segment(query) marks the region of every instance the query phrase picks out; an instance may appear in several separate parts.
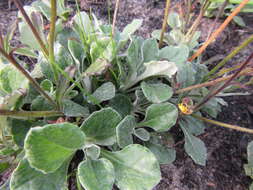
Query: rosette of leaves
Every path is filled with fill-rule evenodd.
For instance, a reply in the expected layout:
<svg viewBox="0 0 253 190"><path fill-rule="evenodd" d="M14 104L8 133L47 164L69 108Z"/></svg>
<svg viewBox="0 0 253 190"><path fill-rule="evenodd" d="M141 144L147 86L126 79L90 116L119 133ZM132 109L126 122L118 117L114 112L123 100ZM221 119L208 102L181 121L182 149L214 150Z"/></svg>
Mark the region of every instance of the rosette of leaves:
<svg viewBox="0 0 253 190"><path fill-rule="evenodd" d="M15 146L22 152L18 157L19 164L12 174L9 187L13 190L43 190L68 189L68 170L73 157L78 152L83 152L82 162L78 163L76 174L78 184L88 190L112 189L114 184L121 189L152 189L161 179L159 163L168 163L174 160L175 151L163 146L159 142L150 140L151 136L150 131L155 132L156 137L158 133L167 131L176 123L178 115L177 107L168 101L173 96L173 91L168 82L177 71L175 62L160 59L157 42L153 39L140 39L131 35L141 26L142 20L135 20L126 27L122 32L116 30L114 39L111 35L111 26L102 24L93 15L93 19L84 12L78 12L73 18L73 26L69 28L62 25L60 19L56 26L57 28L54 49L55 62L58 74L58 79L54 77L51 65L37 43L32 43L37 40L32 37L31 31L25 24L24 20L19 23L19 29L25 31L19 41L24 44L36 55L37 63L31 74L39 83L41 89L47 93L49 97L57 103L57 108L33 88L19 71L6 69L9 64L1 72L1 93L6 96L21 88L27 90L21 97L17 97L11 106L3 108L15 114L6 116L4 126L9 129ZM46 4L35 4L25 8L27 12L37 29L42 40L46 42L47 37L43 31L42 13L48 18ZM139 91L144 94L142 101L147 101L147 112L142 112L143 118L138 116L135 108L140 105L140 97L135 96L135 86L139 86ZM122 57L120 51L131 37L131 42L126 54ZM122 74L124 64L129 70L126 75ZM141 141L148 142L145 146L136 143ZM59 116L64 118L63 122L59 120ZM156 90L161 90L162 94L158 94ZM127 61L124 63L118 60L122 59ZM165 157L172 156L171 160ZM14 115L22 113L26 115ZM10 106L10 100L7 101ZM149 49L150 45L153 49Z"/></svg>
<svg viewBox="0 0 253 190"><path fill-rule="evenodd" d="M6 100L9 107L3 108L15 114L4 117L0 124L11 131L12 142L21 152L17 158L18 164L11 177L10 184L10 190L62 190L68 188L68 181L69 171L75 173L79 189L83 188L87 190L111 190L114 184L120 189L141 190L139 189L151 190L161 179L159 164L168 164L175 160L176 154L170 143L164 143L161 139L166 138L172 143L172 138L167 135L169 130L178 123L185 136L185 150L197 164L205 165L206 159L206 149L203 142L196 136L204 132L204 124L191 116L180 115L176 105L186 96L190 96L193 101L198 101L209 92L207 88L178 95L174 93L177 86L181 88L196 84L202 81L207 72L207 67L198 63L188 63L187 60L197 38L192 45L190 40L181 39L159 50L156 38L145 39L132 35L142 25L142 20L136 19L124 28L122 32L116 29L112 37L112 26L103 24L93 15L78 11L73 17L71 27L64 26L62 21L65 7L62 12L58 11L59 20L57 20L54 47L54 63L50 62L23 19L19 24L19 29L23 32L20 39L21 43L29 47L30 52L34 53L37 61L35 68L30 74L37 80L42 90L55 102L56 106L33 88L18 71L4 69L0 73L4 77L0 84L0 93L7 97L20 88L24 88L27 92L20 96ZM48 19L50 15L48 2L35 2L30 6L26 6L26 10L37 30L43 42L47 43L47 37L43 30L43 15ZM221 99L216 98L207 106L202 108L201 112L207 113L212 116L216 116L220 108ZM176 31L181 27L180 21L177 15L170 15L174 20L170 22ZM75 160L75 155L79 155L80 163ZM77 169L70 169L75 162ZM21 113L26 114L21 116L15 113Z"/></svg>

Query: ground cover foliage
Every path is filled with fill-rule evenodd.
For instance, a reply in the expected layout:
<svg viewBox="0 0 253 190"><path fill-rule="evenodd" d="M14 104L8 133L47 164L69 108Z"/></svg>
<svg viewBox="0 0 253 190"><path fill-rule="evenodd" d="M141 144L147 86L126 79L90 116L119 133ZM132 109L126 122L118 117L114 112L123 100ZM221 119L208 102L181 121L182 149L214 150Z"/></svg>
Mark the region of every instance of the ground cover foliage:
<svg viewBox="0 0 253 190"><path fill-rule="evenodd" d="M186 32L187 22L177 12L171 12L165 20L170 27L171 31L155 30L152 34L152 38L144 39L134 34L142 24L142 20L135 19L121 31L117 30L114 25L105 24L98 20L94 14L77 10L66 26L69 14L73 11L64 6L65 1L36 1L30 6L22 7L15 1L20 10L19 16L21 21L17 25L13 25L5 36L1 36L0 47L1 56L0 85L1 105L0 109L1 143L1 156L5 159L1 164L1 171L18 164L9 181L4 186L13 190L68 189L68 176L75 172L77 188L91 190L112 189L114 184L120 189L138 190L143 189L151 189L158 184L161 178L160 164L168 164L174 161L176 157L176 151L163 142L164 137L173 144L173 138L169 132L172 127L180 127L185 139L184 147L187 154L193 159L196 164L205 166L207 157L207 149L203 141L197 136L204 132L207 122L251 133L251 130L218 122L208 118L216 118L221 109L226 103L221 97L227 93L232 93L239 86L229 82L240 75L239 83L253 70L247 66L252 56L245 61L234 74L227 76L226 72L221 72L226 80L213 79L213 70L209 71L207 66L201 62L201 58L193 59L200 45L197 41L201 33L194 28ZM34 70L30 73L23 67L24 62L15 55L23 55L37 60ZM69 172L68 169L73 157L79 150L84 154L83 159L75 170ZM16 26L20 30L22 47L13 47L9 44ZM248 147L249 163L244 167L251 177L252 163L251 142ZM50 21L50 28L47 35L44 31L44 18ZM202 8L206 10L208 3L204 0ZM159 41L165 43L159 48ZM159 38L163 32L164 38Z"/></svg>

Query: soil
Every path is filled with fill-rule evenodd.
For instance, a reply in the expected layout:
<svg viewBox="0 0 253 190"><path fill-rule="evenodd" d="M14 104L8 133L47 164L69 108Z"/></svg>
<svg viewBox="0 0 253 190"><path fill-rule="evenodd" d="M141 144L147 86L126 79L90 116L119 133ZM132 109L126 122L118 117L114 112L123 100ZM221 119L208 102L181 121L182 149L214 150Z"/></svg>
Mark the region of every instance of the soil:
<svg viewBox="0 0 253 190"><path fill-rule="evenodd" d="M188 190L192 189L201 190L247 190L252 180L246 176L244 171L243 166L247 162L246 152L247 144L253 139L250 135L214 126L209 126L205 134L201 136L207 147L208 151L208 158L206 167L196 165L186 154L183 147L183 143L179 143L176 147L177 153L177 158L175 162L171 164L161 166L163 179L153 190ZM153 30L161 28L164 9L165 4L165 0L121 0L116 25L120 30L135 18L142 18L144 21L142 27L138 32L144 37L150 37L150 34ZM253 14L242 15L248 27L241 28L232 23L226 29L215 42L209 46L204 55L204 59L208 59L214 56L222 58L249 36L253 33ZM217 120L253 129L253 95L248 96L228 97L224 100L228 102L228 107L224 107ZM111 6L111 10L108 11L108 7L105 2L96 4L90 3L88 5L97 16L100 19L108 23L108 12L112 17L114 6L114 0ZM5 30L9 24L15 21L16 17L16 10L8 10L0 7L0 26L1 30ZM251 44L231 60L227 65L230 66L234 63L239 63L245 60L249 54L253 52L253 44ZM204 41L213 19L203 18L200 29L202 32L201 40ZM217 26L224 20L220 19ZM87 9L87 3L85 8Z"/></svg>

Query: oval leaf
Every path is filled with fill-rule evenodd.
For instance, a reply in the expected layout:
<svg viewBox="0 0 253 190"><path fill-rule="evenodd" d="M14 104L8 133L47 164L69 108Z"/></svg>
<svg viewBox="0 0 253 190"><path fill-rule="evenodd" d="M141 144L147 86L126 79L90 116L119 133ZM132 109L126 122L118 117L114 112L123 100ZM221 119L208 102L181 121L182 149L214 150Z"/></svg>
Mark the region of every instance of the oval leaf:
<svg viewBox="0 0 253 190"><path fill-rule="evenodd" d="M117 152L111 152L102 150L101 155L109 160L110 160L114 167L116 176L116 184L120 189L131 190L150 190L159 183L161 178L161 174L159 164L152 152L146 148L140 145L134 144L126 147L122 150Z"/></svg>
<svg viewBox="0 0 253 190"><path fill-rule="evenodd" d="M111 190L113 186L115 178L115 175L113 166L111 162L106 159L102 158L103 159L95 160L87 160L80 163L78 167L78 177L82 186L87 190Z"/></svg>
<svg viewBox="0 0 253 190"><path fill-rule="evenodd" d="M202 140L194 136L189 132L187 128L183 127L180 125L184 133L185 137L185 144L184 146L185 150L189 156L193 159L195 163L205 166L207 157L207 152L206 147Z"/></svg>
<svg viewBox="0 0 253 190"><path fill-rule="evenodd" d="M84 117L89 115L89 111L87 107L84 107L70 100L67 100L67 99L63 101L63 111L66 116L73 117Z"/></svg>
<svg viewBox="0 0 253 190"><path fill-rule="evenodd" d="M77 149L81 149L84 143L85 137L84 133L76 126L72 124L68 123L63 123L59 124L50 124L43 127L35 127L30 130L27 135L25 142L24 149L25 147L26 156L31 166L43 172L44 173L48 173L56 171L63 163L72 156L72 155Z"/></svg>
<svg viewBox="0 0 253 190"><path fill-rule="evenodd" d="M93 112L83 123L81 127L82 131L86 134L87 138L87 142L88 141L95 144L104 145L111 145L115 143L116 141L116 128L118 124L121 120L121 116L116 111L111 108L106 108L99 111Z"/></svg>
<svg viewBox="0 0 253 190"><path fill-rule="evenodd" d="M99 158L100 154L101 151L99 146L92 144L90 145L89 145L85 147L85 151L86 155L92 159L93 160L95 160Z"/></svg>
<svg viewBox="0 0 253 190"><path fill-rule="evenodd" d="M97 88L93 94L91 95L98 100L98 103L112 99L115 95L115 87L112 82L108 82L103 84L98 88Z"/></svg>
<svg viewBox="0 0 253 190"><path fill-rule="evenodd" d="M150 138L150 134L146 129L142 128L139 128L134 130L134 135L138 137L140 139L144 141L148 141Z"/></svg>
<svg viewBox="0 0 253 190"><path fill-rule="evenodd" d="M176 106L170 103L162 103L160 104L153 104L147 108L146 114L145 118L143 122L139 123L139 126L146 126L150 127L159 132L161 132L168 131L174 124L175 126L178 116L178 110Z"/></svg>
<svg viewBox="0 0 253 190"><path fill-rule="evenodd" d="M170 148L168 148L160 144L151 142L147 142L146 144L145 142L145 146L151 150L156 157L160 164L169 164L173 162L176 158L176 151L174 149Z"/></svg>
<svg viewBox="0 0 253 190"><path fill-rule="evenodd" d="M68 160L62 164L62 166L53 173L47 174L43 174L42 172L38 171L30 166L28 161L25 159L20 162L18 166L14 171L11 177L10 188L12 190L60 190L67 189L67 175L69 160Z"/></svg>
<svg viewBox="0 0 253 190"><path fill-rule="evenodd" d="M173 89L169 86L165 84L161 83L149 84L145 82L142 82L141 85L142 90L146 98L153 103L161 103L166 101L172 97L173 93Z"/></svg>
<svg viewBox="0 0 253 190"><path fill-rule="evenodd" d="M133 131L136 126L135 118L133 116L129 115L128 115L119 123L116 129L117 142L119 146L119 147L123 148L128 145L133 144L133 139L132 135Z"/></svg>

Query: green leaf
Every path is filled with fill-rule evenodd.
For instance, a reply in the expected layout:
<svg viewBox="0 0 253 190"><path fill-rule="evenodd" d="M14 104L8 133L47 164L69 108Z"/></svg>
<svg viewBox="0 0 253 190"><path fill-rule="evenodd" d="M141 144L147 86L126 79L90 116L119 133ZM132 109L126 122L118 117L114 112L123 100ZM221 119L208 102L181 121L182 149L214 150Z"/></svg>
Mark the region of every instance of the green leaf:
<svg viewBox="0 0 253 190"><path fill-rule="evenodd" d="M157 76L162 76L170 78L177 72L177 67L173 62L163 61L153 61L145 63L144 64L145 68L146 68L144 72L136 78L135 84L140 81L150 77Z"/></svg>
<svg viewBox="0 0 253 190"><path fill-rule="evenodd" d="M134 37L131 42L128 48L127 53L127 57L128 63L130 67L132 72L140 73L143 72L143 64L142 66L143 60L143 53L142 48L144 41L144 39L140 37Z"/></svg>
<svg viewBox="0 0 253 190"><path fill-rule="evenodd" d="M176 29L181 28L183 23L182 22L180 18L179 14L178 14L174 12L173 12L171 13L170 13L168 17L168 21L167 21L169 26L173 29Z"/></svg>
<svg viewBox="0 0 253 190"><path fill-rule="evenodd" d="M150 141L146 142L145 141L145 145L150 151L154 152L153 153L156 157L160 164L169 164L173 162L176 158L176 151L174 149L170 148L167 147L159 143L159 140L153 139L158 137L152 135Z"/></svg>
<svg viewBox="0 0 253 190"><path fill-rule="evenodd" d="M84 144L85 136L83 132L75 125L68 123L62 123L58 124L52 124L46 125L42 127L34 127L29 131L25 140L25 145L24 145L26 156L31 166L32 167L45 173L51 173L55 171L67 160L73 155L76 150L81 149Z"/></svg>
<svg viewBox="0 0 253 190"><path fill-rule="evenodd" d="M28 45L28 46L34 50L41 50L41 47L39 43L36 39L32 31L28 25L25 21L19 22L20 41L24 44ZM45 37L43 32L44 26L42 15L33 8L34 7L29 6L25 6L24 8L30 19L33 25L36 29L39 35L43 42L45 42Z"/></svg>
<svg viewBox="0 0 253 190"><path fill-rule="evenodd" d="M127 41L134 32L139 29L142 24L143 20L141 19L134 19L132 22L125 27L120 35L120 41L124 42Z"/></svg>
<svg viewBox="0 0 253 190"><path fill-rule="evenodd" d="M247 153L248 163L252 168L253 166L253 141L252 141L248 144L247 149Z"/></svg>
<svg viewBox="0 0 253 190"><path fill-rule="evenodd" d="M132 111L133 107L132 103L128 96L121 94L117 94L114 98L109 101L109 106L116 110L122 117L123 118L128 115L130 115L131 111Z"/></svg>
<svg viewBox="0 0 253 190"><path fill-rule="evenodd" d="M115 176L114 169L112 163L106 159L102 158L98 160L86 160L80 163L78 167L78 178L82 186L86 190L112 190L113 184L114 184Z"/></svg>
<svg viewBox="0 0 253 190"><path fill-rule="evenodd" d="M158 44L156 39L154 39L150 38L150 39L145 40L142 47L143 55L143 61L144 63L147 62L158 60L159 53L159 49Z"/></svg>
<svg viewBox="0 0 253 190"><path fill-rule="evenodd" d="M40 84L41 88L46 91L51 92L53 91L53 84L50 80L47 79L43 80Z"/></svg>
<svg viewBox="0 0 253 190"><path fill-rule="evenodd" d="M11 177L10 188L12 190L66 190L67 188L67 174L69 162L69 160L65 161L59 169L58 169L53 173L48 174L44 174L41 172L31 167L28 162L27 159L22 159L17 168L14 171Z"/></svg>
<svg viewBox="0 0 253 190"><path fill-rule="evenodd" d="M24 145L24 141L26 136L28 132L32 127L44 125L45 123L42 121L35 122L33 121L23 120L19 119L9 118L8 120L12 136L12 137L14 141L19 147L23 147Z"/></svg>
<svg viewBox="0 0 253 190"><path fill-rule="evenodd" d="M87 76L100 75L111 65L110 62L109 63L106 59L98 58L97 60L88 67L84 74L84 76Z"/></svg>
<svg viewBox="0 0 253 190"><path fill-rule="evenodd" d="M125 84L123 89L125 90L133 86L139 82L150 77L159 76L171 78L177 71L177 67L174 62L162 61L153 61L145 63L143 65L145 69L146 70L139 75L137 77L136 75L131 77L130 80L127 81L127 84Z"/></svg>
<svg viewBox="0 0 253 190"><path fill-rule="evenodd" d="M187 63L182 64L178 67L179 69L177 73L177 81L180 85L181 88L184 88L194 84L195 82L196 71L194 69L191 63L187 62Z"/></svg>
<svg viewBox="0 0 253 190"><path fill-rule="evenodd" d="M196 135L197 136L203 133L204 133L205 127L204 123L202 121L195 118L191 116L185 116L182 118L186 121L180 121L179 124L185 126L192 135Z"/></svg>
<svg viewBox="0 0 253 190"><path fill-rule="evenodd" d="M94 144L89 145L85 146L85 152L87 156L93 160L95 160L99 158L101 150L100 151L100 147Z"/></svg>
<svg viewBox="0 0 253 190"><path fill-rule="evenodd" d="M87 138L87 141L95 144L104 145L111 145L115 143L116 141L116 128L119 123L121 120L121 116L116 111L111 108L104 108L104 109L94 112L85 120L81 126L81 129L85 134Z"/></svg>
<svg viewBox="0 0 253 190"><path fill-rule="evenodd" d="M83 31L87 38L89 36L92 31L92 24L88 14L84 12L79 12L81 13L76 14L73 19L79 30Z"/></svg>
<svg viewBox="0 0 253 190"><path fill-rule="evenodd" d="M87 107L84 107L70 100L65 99L64 101L63 99L63 111L66 116L73 117L87 117L89 115L89 111Z"/></svg>
<svg viewBox="0 0 253 190"><path fill-rule="evenodd" d="M36 1L32 3L32 6L37 10L43 13L45 17L49 20L50 20L51 13L50 12L50 1L48 0L44 0L42 1ZM65 7L64 4L64 0L58 0L57 3L57 16L59 16L63 18L64 19L66 19L66 16L71 10Z"/></svg>
<svg viewBox="0 0 253 190"><path fill-rule="evenodd" d="M99 88L98 87L92 95L92 96L98 100L98 103L100 103L104 101L110 100L110 99L114 98L116 89L115 88L114 84L110 82L109 82L102 84Z"/></svg>
<svg viewBox="0 0 253 190"><path fill-rule="evenodd" d="M144 141L148 141L150 138L150 134L146 129L142 128L139 128L134 130L134 135L138 137L140 139Z"/></svg>
<svg viewBox="0 0 253 190"><path fill-rule="evenodd" d="M123 148L127 146L128 145L133 144L133 136L132 138L133 131L136 126L136 122L134 117L130 115L128 115L119 123L116 129L117 142L120 148Z"/></svg>
<svg viewBox="0 0 253 190"><path fill-rule="evenodd" d="M167 59L168 61L175 62L177 66L182 63L186 62L189 56L190 50L189 52L189 48L185 45L179 45L177 46L167 46L163 48L159 51L159 58L162 59Z"/></svg>
<svg viewBox="0 0 253 190"><path fill-rule="evenodd" d="M28 81L24 75L10 64L8 64L0 67L0 95L2 90L2 94L3 93L9 94L12 93L20 88L27 88L28 86Z"/></svg>
<svg viewBox="0 0 253 190"><path fill-rule="evenodd" d="M245 27L246 25L242 17L238 16L234 16L233 19L233 21L237 24L242 27Z"/></svg>
<svg viewBox="0 0 253 190"><path fill-rule="evenodd" d="M161 178L161 174L159 164L152 152L146 148L142 146L137 144L126 146L123 150L115 152L110 152L102 149L101 155L110 161L113 165L115 170L116 184L120 189L131 190L150 190L158 184Z"/></svg>
<svg viewBox="0 0 253 190"><path fill-rule="evenodd" d="M86 56L85 50L84 49L82 45L82 44L75 40L70 40L72 39L68 40L68 48L76 64L77 64L81 65L83 62Z"/></svg>
<svg viewBox="0 0 253 190"><path fill-rule="evenodd" d="M54 108L54 106L47 100L43 97L41 96L37 96L32 102L31 106L31 110L34 111L46 111L53 110Z"/></svg>
<svg viewBox="0 0 253 190"><path fill-rule="evenodd" d="M21 47L23 48L18 48L14 51L15 53L16 54L25 56L37 59L38 55L36 53L35 54L33 50L27 47Z"/></svg>
<svg viewBox="0 0 253 190"><path fill-rule="evenodd" d="M173 93L173 89L169 86L165 84L161 83L149 84L143 81L141 84L141 87L144 94L147 99L153 103L161 103L166 101L172 97Z"/></svg>
<svg viewBox="0 0 253 190"><path fill-rule="evenodd" d="M185 143L184 147L187 153L194 161L196 163L200 165L205 166L207 157L207 152L206 147L202 140L192 135L187 128L181 125L180 126L184 133L185 137Z"/></svg>
<svg viewBox="0 0 253 190"><path fill-rule="evenodd" d="M139 126L145 126L153 128L156 131L161 132L168 131L171 127L175 125L178 117L178 110L176 106L170 103L162 103L160 104L153 104L147 108L146 113L145 119L140 124L139 122Z"/></svg>

